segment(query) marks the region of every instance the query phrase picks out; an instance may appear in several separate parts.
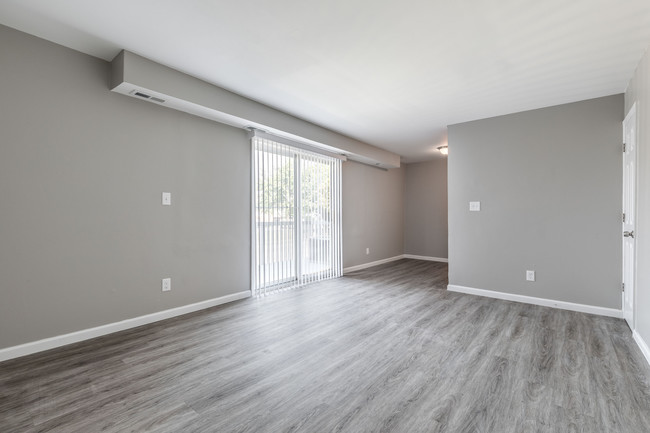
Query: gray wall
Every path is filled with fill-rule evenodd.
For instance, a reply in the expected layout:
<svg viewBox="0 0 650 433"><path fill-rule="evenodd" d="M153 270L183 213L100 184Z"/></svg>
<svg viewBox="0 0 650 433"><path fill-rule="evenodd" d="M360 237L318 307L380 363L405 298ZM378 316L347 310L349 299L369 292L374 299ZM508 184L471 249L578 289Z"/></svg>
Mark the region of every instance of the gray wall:
<svg viewBox="0 0 650 433"><path fill-rule="evenodd" d="M447 199L447 158L439 158L432 161L408 164L405 167L404 225L404 253L415 255L442 258L448 258Z"/></svg>
<svg viewBox="0 0 650 433"><path fill-rule="evenodd" d="M625 94L625 114L636 101L638 146L637 163L638 170L637 187L637 225L636 229L637 265L635 329L647 344L650 344L650 290L650 240L650 51L647 51L638 66Z"/></svg>
<svg viewBox="0 0 650 433"><path fill-rule="evenodd" d="M621 190L622 186L621 123L623 116L623 96L616 95L607 97L449 126L449 284L617 309L621 309ZM468 212L468 201L481 201L481 212ZM525 282L526 269L537 271L537 282Z"/></svg>
<svg viewBox="0 0 650 433"><path fill-rule="evenodd" d="M404 168L383 170L351 161L343 162L343 264L345 268L396 256L403 254L403 204ZM365 253L367 247L370 248L370 255Z"/></svg>
<svg viewBox="0 0 650 433"><path fill-rule="evenodd" d="M109 92L109 63L25 34L0 26L0 195L2 202L0 209L0 348L113 322L249 289L250 234L249 174L250 147L243 131ZM161 206L161 191L172 192L172 207ZM162 277L172 277L172 292L161 293Z"/></svg>
<svg viewBox="0 0 650 433"><path fill-rule="evenodd" d="M0 349L248 290L250 270L250 145L244 131L108 91L109 63L0 25L0 261ZM350 236L343 244L347 263L356 261L367 244L372 248L371 260L402 254L402 170L383 171L354 163L344 164L345 213L344 232ZM161 293L161 278L172 277L172 292ZM172 207L161 206L161 192L172 192Z"/></svg>

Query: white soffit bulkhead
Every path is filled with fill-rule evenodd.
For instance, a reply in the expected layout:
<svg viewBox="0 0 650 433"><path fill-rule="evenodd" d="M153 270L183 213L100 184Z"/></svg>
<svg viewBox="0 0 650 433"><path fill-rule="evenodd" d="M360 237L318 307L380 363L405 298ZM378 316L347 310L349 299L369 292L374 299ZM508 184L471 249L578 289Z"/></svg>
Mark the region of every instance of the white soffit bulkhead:
<svg viewBox="0 0 650 433"><path fill-rule="evenodd" d="M261 131L292 142L299 146L303 146L352 160L383 169L396 168L400 167L400 156L328 130L205 82L126 51L122 51L112 62L111 81L110 87L112 91L225 124L250 130Z"/></svg>

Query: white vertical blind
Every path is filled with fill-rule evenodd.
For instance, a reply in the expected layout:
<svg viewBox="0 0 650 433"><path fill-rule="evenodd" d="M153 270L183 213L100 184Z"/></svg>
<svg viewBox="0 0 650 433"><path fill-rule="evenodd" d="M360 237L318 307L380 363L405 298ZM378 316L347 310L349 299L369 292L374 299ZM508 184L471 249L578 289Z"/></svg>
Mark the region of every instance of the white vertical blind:
<svg viewBox="0 0 650 433"><path fill-rule="evenodd" d="M341 160L259 137L252 137L252 226L253 230L252 261L252 285L255 295L259 296L328 278L342 276L341 232Z"/></svg>

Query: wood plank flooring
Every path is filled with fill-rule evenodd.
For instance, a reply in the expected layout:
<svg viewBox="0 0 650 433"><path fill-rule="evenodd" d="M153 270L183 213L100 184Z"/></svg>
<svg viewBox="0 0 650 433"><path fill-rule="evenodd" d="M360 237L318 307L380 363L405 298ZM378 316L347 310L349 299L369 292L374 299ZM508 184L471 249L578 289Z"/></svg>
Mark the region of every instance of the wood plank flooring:
<svg viewBox="0 0 650 433"><path fill-rule="evenodd" d="M447 265L440 263L403 260L295 290L257 299L249 299L0 364L0 432L441 432L587 432L650 433L650 370L622 320L447 292Z"/></svg>

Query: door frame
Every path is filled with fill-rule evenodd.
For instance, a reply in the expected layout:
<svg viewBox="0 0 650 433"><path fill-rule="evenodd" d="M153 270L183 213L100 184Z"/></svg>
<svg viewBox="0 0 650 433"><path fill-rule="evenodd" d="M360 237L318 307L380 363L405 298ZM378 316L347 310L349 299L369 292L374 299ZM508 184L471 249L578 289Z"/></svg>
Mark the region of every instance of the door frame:
<svg viewBox="0 0 650 433"><path fill-rule="evenodd" d="M622 135L624 146L624 151L622 161L623 166L622 203L622 210L625 211L625 204L626 162L625 153L632 151L634 154L634 166L633 195L632 200L634 209L633 210L634 215L630 215L633 225L633 229L637 230L636 224L637 220L638 161L638 144L637 133L638 129L636 101L626 114L622 124ZM626 273L625 250L626 238L622 236L622 284L628 283L622 293L622 311L624 319L634 332L637 313L636 312L636 294L637 254L636 239L632 243L633 256L631 267L631 282L626 280ZM633 129L633 143L627 143L626 128L630 122ZM626 311L626 294L631 297L631 308L629 320ZM625 220L622 220L621 233L625 230Z"/></svg>

